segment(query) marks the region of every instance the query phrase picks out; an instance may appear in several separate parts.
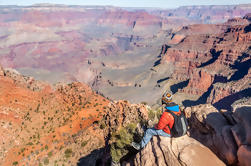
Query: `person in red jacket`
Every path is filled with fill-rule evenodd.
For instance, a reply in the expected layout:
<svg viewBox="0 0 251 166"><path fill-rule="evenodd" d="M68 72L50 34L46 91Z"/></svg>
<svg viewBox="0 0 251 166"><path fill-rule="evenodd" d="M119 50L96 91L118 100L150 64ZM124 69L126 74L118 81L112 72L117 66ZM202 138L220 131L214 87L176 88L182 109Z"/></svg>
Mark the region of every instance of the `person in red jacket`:
<svg viewBox="0 0 251 166"><path fill-rule="evenodd" d="M137 150L139 150L145 147L154 135L157 135L166 137L170 137L171 135L170 129L173 127L174 121L174 117L168 112L164 111L161 116L157 125L156 124L154 128L150 128L145 131L144 136L140 143L132 142L132 146ZM179 105L173 102L172 101L172 95L169 93L165 93L162 97L162 105L165 105L165 109L169 110L169 111L173 111L176 115L180 115L181 113L180 108L179 110Z"/></svg>

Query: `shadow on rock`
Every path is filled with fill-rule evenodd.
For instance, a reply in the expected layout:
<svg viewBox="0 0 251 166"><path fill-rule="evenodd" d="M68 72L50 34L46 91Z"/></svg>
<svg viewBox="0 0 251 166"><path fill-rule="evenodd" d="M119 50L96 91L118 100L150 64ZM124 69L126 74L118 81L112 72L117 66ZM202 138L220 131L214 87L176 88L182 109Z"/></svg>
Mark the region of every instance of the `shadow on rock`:
<svg viewBox="0 0 251 166"><path fill-rule="evenodd" d="M248 165L251 161L251 106L240 106L232 111L234 112L224 110L226 111L219 112L216 108L211 105L207 104L208 105L202 105L191 107L185 109L188 119L190 128L189 132L191 137L197 140L209 148L223 161L228 165Z"/></svg>
<svg viewBox="0 0 251 166"><path fill-rule="evenodd" d="M104 152L105 152L105 149L103 148L94 150L88 155L84 157L80 158L77 164L77 166L110 166L111 164L110 160L107 160L104 164L104 160L102 160Z"/></svg>
<svg viewBox="0 0 251 166"><path fill-rule="evenodd" d="M184 100L182 103L185 107L189 107L194 106L201 104L206 104L207 100L207 99L209 96L213 88L213 84L208 88L207 92L204 93L199 99L194 101L195 100Z"/></svg>
<svg viewBox="0 0 251 166"><path fill-rule="evenodd" d="M176 94L174 93L178 92L179 89L182 89L188 85L189 81L189 78L188 80L180 82L171 86L170 88L173 94Z"/></svg>
<svg viewBox="0 0 251 166"><path fill-rule="evenodd" d="M245 89L241 91L228 96L223 98L214 104L214 106L218 109L224 109L231 110L231 104L232 104L236 101L243 98L247 97L251 97L251 88L246 88L248 89Z"/></svg>

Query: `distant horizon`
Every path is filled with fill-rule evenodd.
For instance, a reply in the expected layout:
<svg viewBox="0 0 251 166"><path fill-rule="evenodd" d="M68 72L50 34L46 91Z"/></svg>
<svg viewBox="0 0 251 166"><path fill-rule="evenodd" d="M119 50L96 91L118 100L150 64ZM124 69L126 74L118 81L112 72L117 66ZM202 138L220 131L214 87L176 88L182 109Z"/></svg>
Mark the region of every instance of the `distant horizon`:
<svg viewBox="0 0 251 166"><path fill-rule="evenodd" d="M185 0L137 0L133 2L128 0L84 0L86 1L80 0L49 0L51 1L43 0L24 0L26 1L14 0L8 1L4 0L0 0L0 6L30 6L47 4L50 5L63 5L70 6L68 5L75 6L109 6L118 7L139 8L175 8L187 6L223 6L236 5L240 5L251 4L250 0L239 0L238 2L235 0L213 0L209 1L201 0L202 1L194 0L187 1Z"/></svg>
<svg viewBox="0 0 251 166"><path fill-rule="evenodd" d="M199 6L197 7L202 6L230 6L247 5L251 5L251 3L237 4L220 5L185 5L174 7L168 7L170 8L164 7L152 7L136 6L137 7L129 6L123 6L107 5L101 5L95 4L91 5L73 4L68 4L52 3L34 3L36 4L26 5L7 5L3 4L5 5L0 4L0 6L12 6L25 7L40 6L41 4L41 6L45 5L44 6L48 5L49 7L49 5L54 6L54 5L57 6L92 6L105 7L105 6L126 8L155 8L170 9L182 7Z"/></svg>

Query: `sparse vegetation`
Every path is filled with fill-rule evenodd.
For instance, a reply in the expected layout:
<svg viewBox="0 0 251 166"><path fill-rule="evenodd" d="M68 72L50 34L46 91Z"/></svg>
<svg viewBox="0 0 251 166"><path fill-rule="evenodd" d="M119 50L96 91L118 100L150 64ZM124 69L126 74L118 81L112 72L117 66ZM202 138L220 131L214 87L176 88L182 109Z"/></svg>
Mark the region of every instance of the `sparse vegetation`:
<svg viewBox="0 0 251 166"><path fill-rule="evenodd" d="M156 112L157 119L161 119L160 118L162 114L162 110L160 109L159 108Z"/></svg>
<svg viewBox="0 0 251 166"><path fill-rule="evenodd" d="M40 106L40 102L37 106L37 108L35 110L36 113L40 112L39 111Z"/></svg>
<svg viewBox="0 0 251 166"><path fill-rule="evenodd" d="M155 112L151 109L148 111L148 116L150 120L154 120L155 116Z"/></svg>
<svg viewBox="0 0 251 166"><path fill-rule="evenodd" d="M85 141L84 140L81 144L81 147L85 147L87 144L89 140Z"/></svg>
<svg viewBox="0 0 251 166"><path fill-rule="evenodd" d="M52 157L53 154L51 150L48 154L48 157Z"/></svg>
<svg viewBox="0 0 251 166"><path fill-rule="evenodd" d="M49 159L47 158L44 159L44 164L47 165L49 164Z"/></svg>
<svg viewBox="0 0 251 166"><path fill-rule="evenodd" d="M18 162L16 160L15 163L14 161L12 165L18 165Z"/></svg>
<svg viewBox="0 0 251 166"><path fill-rule="evenodd" d="M27 145L33 145L33 143L32 142L28 142Z"/></svg>
<svg viewBox="0 0 251 166"><path fill-rule="evenodd" d="M112 134L112 139L113 143L111 145L111 152L112 160L116 162L119 162L121 158L129 152L128 148L133 140L134 136L136 133L136 125L137 124L133 123L131 124L130 124L126 127L121 129L115 133Z"/></svg>
<svg viewBox="0 0 251 166"><path fill-rule="evenodd" d="M100 129L104 129L106 126L104 122L101 122L100 125Z"/></svg>
<svg viewBox="0 0 251 166"><path fill-rule="evenodd" d="M22 148L21 151L22 154L25 150L25 148Z"/></svg>
<svg viewBox="0 0 251 166"><path fill-rule="evenodd" d="M66 149L65 152L65 157L68 158L72 156L72 149Z"/></svg>
<svg viewBox="0 0 251 166"><path fill-rule="evenodd" d="M160 108L156 110L154 110L150 109L148 112L149 119L153 121L155 120L155 118L156 116L158 120L161 116L162 114L162 112Z"/></svg>

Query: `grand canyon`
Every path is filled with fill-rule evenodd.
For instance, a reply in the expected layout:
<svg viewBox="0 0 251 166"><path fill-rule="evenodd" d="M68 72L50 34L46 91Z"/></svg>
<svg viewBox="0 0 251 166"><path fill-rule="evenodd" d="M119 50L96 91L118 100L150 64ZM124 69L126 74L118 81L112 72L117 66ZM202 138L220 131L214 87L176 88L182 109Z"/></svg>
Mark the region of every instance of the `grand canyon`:
<svg viewBox="0 0 251 166"><path fill-rule="evenodd" d="M0 165L115 165L192 165L242 165L246 166L250 165L251 151L250 131L251 75L251 8L251 4L222 6L187 6L174 9L142 8L131 8L108 6L75 6L44 4L29 6L0 6L0 132ZM190 127L188 135L180 138L170 138L154 137L149 145L139 153L132 149L129 142L140 139L146 127L153 126L152 122L156 122L161 106L160 97L167 90L173 94L173 100L179 104L186 113ZM199 153L202 157L196 158Z"/></svg>

